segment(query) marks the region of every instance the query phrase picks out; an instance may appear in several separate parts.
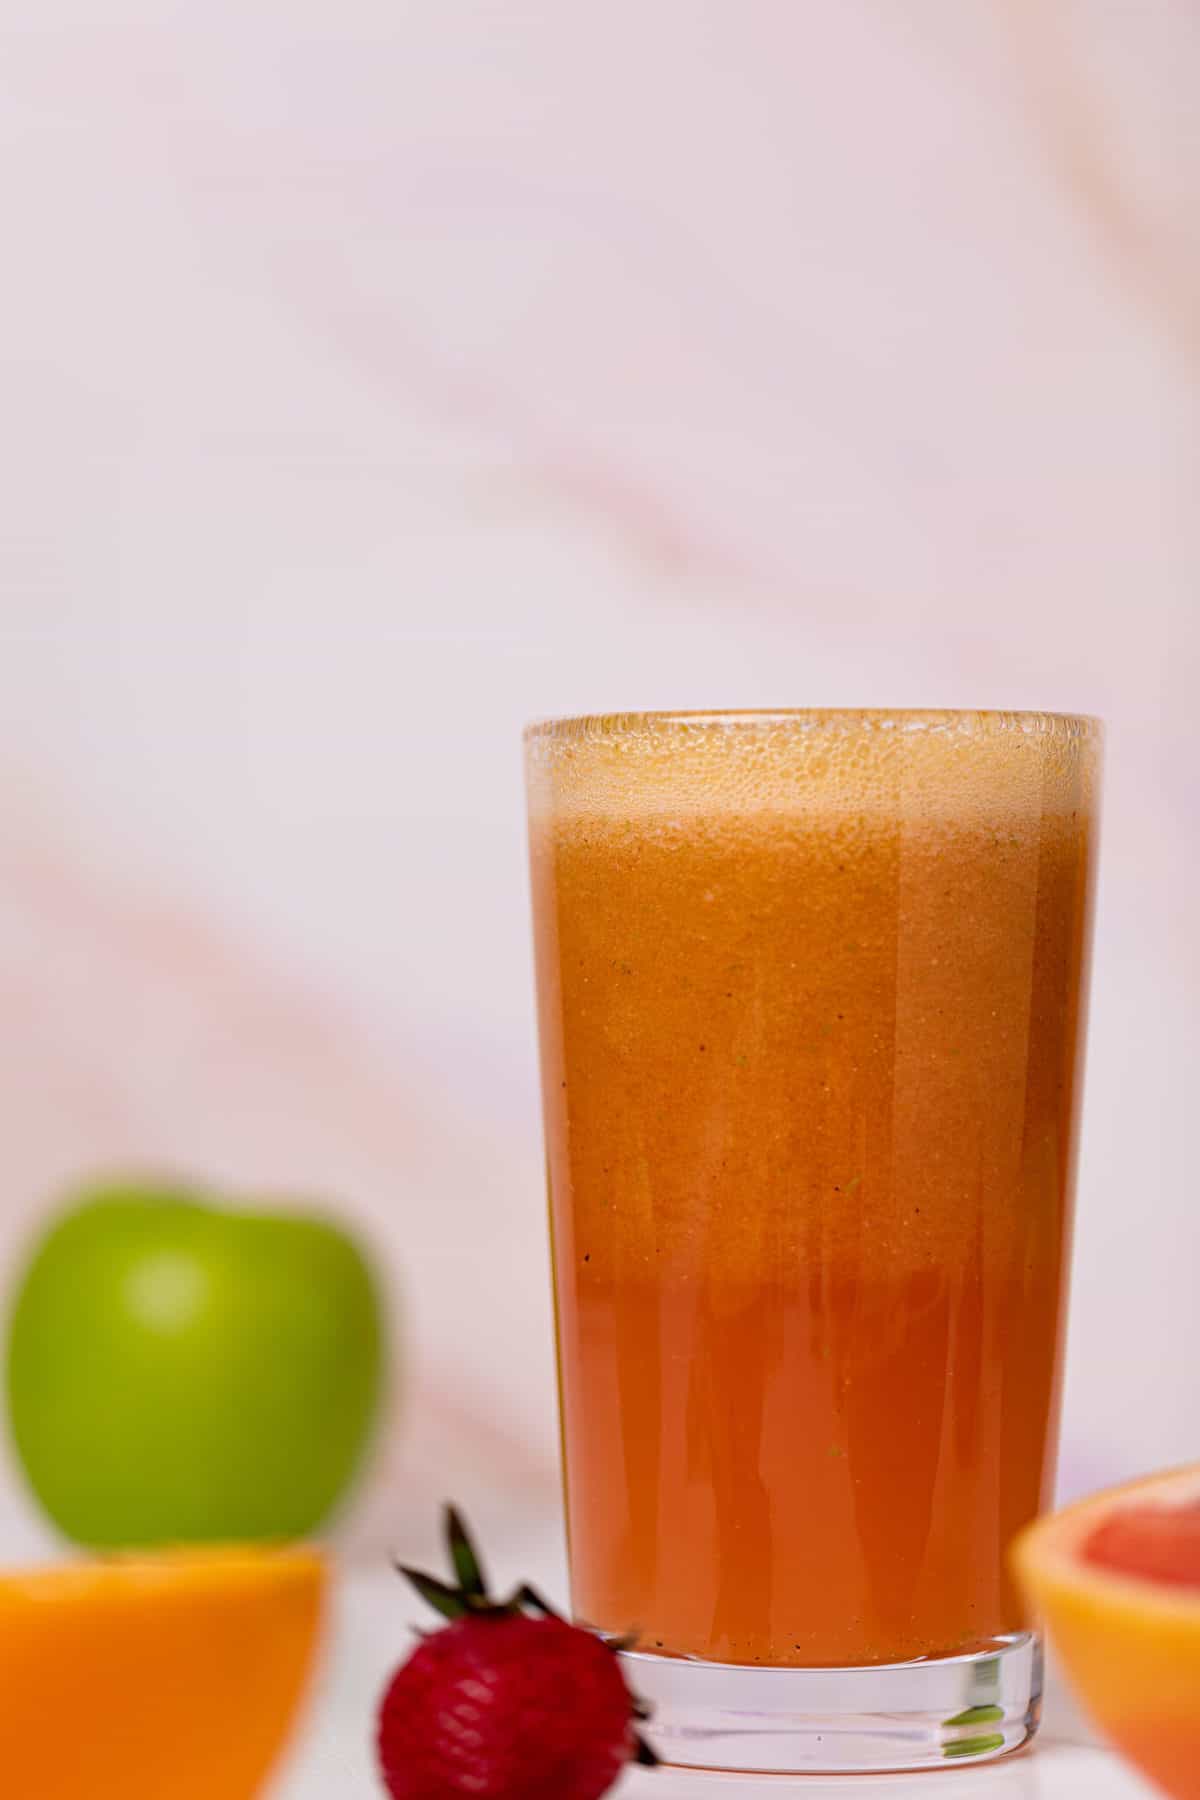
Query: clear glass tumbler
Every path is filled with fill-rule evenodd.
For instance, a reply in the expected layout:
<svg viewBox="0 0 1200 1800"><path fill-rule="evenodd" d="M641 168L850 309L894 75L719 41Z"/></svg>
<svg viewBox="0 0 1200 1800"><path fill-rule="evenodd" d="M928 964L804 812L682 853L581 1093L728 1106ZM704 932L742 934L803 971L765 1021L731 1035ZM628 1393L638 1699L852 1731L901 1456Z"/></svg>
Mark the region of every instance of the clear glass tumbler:
<svg viewBox="0 0 1200 1800"><path fill-rule="evenodd" d="M668 1762L722 1769L858 1771L990 1758L1022 1744L1037 1726L1041 1656L1005 1564L1009 1539L1048 1499L1053 1481L1102 731L1092 719L1035 713L787 711L767 713L617 715L537 724L526 733L532 876L571 1577L576 1617L603 1633L638 1635L627 1657L631 1684L656 1708L649 1737Z"/></svg>

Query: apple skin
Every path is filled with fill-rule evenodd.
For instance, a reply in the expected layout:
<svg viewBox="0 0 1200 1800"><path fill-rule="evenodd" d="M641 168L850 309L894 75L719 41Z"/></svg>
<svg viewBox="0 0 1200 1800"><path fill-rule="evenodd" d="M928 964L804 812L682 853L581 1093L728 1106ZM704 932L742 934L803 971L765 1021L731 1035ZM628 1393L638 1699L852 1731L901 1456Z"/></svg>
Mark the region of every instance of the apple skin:
<svg viewBox="0 0 1200 1800"><path fill-rule="evenodd" d="M384 1327L380 1295L365 1255L339 1225L301 1212L234 1211L187 1190L129 1185L92 1189L52 1222L19 1282L8 1330L7 1389L12 1436L29 1482L49 1517L68 1538L91 1548L149 1547L163 1544L291 1539L316 1533L345 1495L369 1445L383 1387Z"/></svg>

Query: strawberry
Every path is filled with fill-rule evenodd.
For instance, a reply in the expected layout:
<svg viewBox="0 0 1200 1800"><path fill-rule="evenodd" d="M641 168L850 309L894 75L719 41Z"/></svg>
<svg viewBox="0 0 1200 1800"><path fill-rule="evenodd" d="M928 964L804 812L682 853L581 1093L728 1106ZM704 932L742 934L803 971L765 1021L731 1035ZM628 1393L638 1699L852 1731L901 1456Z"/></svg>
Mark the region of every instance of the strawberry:
<svg viewBox="0 0 1200 1800"><path fill-rule="evenodd" d="M600 1800L630 1760L652 1765L657 1759L635 1729L634 1719L646 1713L627 1688L615 1653L623 1644L604 1640L563 1620L526 1584L504 1603L491 1600L478 1557L458 1513L448 1507L445 1530L458 1584L453 1586L406 1568L399 1569L421 1596L451 1623L427 1636L392 1678L380 1708L377 1747L383 1776L393 1800L585 1800Z"/></svg>

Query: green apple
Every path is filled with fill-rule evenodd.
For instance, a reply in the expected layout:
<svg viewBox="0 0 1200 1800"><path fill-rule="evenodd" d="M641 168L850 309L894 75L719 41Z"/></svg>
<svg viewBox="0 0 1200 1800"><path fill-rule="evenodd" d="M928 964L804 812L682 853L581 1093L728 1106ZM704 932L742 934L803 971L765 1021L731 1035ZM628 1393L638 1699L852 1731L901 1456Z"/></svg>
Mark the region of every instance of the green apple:
<svg viewBox="0 0 1200 1800"><path fill-rule="evenodd" d="M229 1210L188 1192L130 1186L92 1190L52 1223L19 1283L9 1329L7 1384L12 1433L25 1471L44 1508L66 1536L94 1548L297 1537L315 1532L341 1499L362 1459L378 1409L382 1383L383 1337L380 1299L366 1258L342 1229L318 1216Z"/></svg>

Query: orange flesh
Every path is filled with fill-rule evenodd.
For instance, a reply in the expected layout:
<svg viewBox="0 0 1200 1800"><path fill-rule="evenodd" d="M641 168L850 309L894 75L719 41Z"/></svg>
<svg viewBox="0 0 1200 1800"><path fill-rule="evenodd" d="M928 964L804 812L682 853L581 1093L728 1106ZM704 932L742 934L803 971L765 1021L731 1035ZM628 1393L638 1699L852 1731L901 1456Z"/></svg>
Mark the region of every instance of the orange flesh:
<svg viewBox="0 0 1200 1800"><path fill-rule="evenodd" d="M631 804L628 789L600 804L533 778L533 875L572 1576L578 1615L611 1632L640 1625L645 1648L744 1663L849 1665L960 1651L1022 1626L1024 1614L1004 1573L1004 1547L1050 1494L1072 1176L1076 1046L1091 861L1088 770L1067 755L1049 772L1035 744L1023 763L1002 745L981 768L967 809L928 808L920 775L946 780L945 751L918 746L923 762L873 767L875 786L823 813L784 805Z"/></svg>

